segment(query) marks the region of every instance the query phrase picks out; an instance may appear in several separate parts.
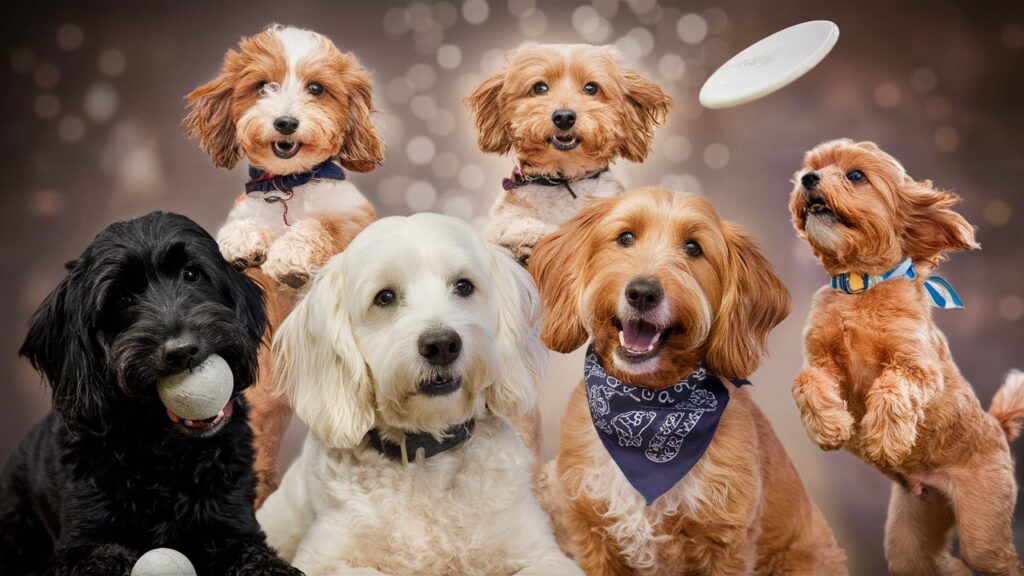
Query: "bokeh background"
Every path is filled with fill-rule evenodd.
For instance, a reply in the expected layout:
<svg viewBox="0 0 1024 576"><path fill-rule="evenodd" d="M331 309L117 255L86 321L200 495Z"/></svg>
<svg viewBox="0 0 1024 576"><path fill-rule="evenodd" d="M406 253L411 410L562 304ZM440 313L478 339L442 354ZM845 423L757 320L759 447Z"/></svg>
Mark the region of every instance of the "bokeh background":
<svg viewBox="0 0 1024 576"><path fill-rule="evenodd" d="M3 114L0 120L0 380L0 458L6 458L24 433L49 409L48 391L17 352L30 314L62 276L63 268L106 223L158 209L182 212L215 231L246 178L244 164L232 171L218 170L183 132L184 94L217 74L224 50L273 21L316 29L357 55L374 74L378 114L389 147L385 165L371 174L350 176L384 215L433 210L481 223L514 161L480 153L462 99L478 81L501 67L504 53L526 42L583 42L616 44L628 66L643 70L677 100L644 165L619 162L616 170L629 185L654 184L706 194L724 215L743 224L760 242L794 297L793 313L770 338L771 355L754 377L754 393L849 554L853 574L883 574L882 541L889 482L846 453L822 453L806 438L788 389L802 362L800 336L812 292L827 280L789 227L786 200L803 152L820 141L841 136L874 140L901 159L912 175L960 192L963 212L977 228L984 251L956 255L941 268L967 303L967 310L936 313L960 366L986 406L1010 366L1024 367L1024 197L1024 2L931 2L594 0L590 2L526 0L451 0L436 2L218 2L177 0L173 2L21 2L6 8L0 38ZM778 93L732 110L710 111L697 104L698 89L711 71L743 47L781 28L813 18L837 22L842 34L832 54L811 73ZM548 455L557 447L556 425L565 396L579 374L574 358L557 360L544 399ZM293 458L304 430L296 423L289 432L283 460ZM1024 523L1018 523L1018 542L1024 541Z"/></svg>

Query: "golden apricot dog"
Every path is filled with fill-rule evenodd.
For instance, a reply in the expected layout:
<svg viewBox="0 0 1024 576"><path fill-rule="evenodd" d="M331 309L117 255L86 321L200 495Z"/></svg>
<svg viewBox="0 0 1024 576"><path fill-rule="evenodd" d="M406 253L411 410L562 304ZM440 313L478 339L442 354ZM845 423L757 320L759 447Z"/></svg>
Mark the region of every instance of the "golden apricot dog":
<svg viewBox="0 0 1024 576"><path fill-rule="evenodd" d="M752 240L735 223L723 221L703 197L644 187L613 198L596 200L566 225L538 242L528 266L539 288L546 316L541 336L550 349L568 353L592 338L593 356L608 375L623 384L610 394L652 397L682 390L696 374L711 374L726 403L704 453L686 475L648 502L600 438L596 404L588 384L577 387L563 421L558 458L547 467L539 482L542 501L552 515L561 544L588 574L846 574L845 557L819 510L811 500L771 426L746 392L734 384L757 369L769 331L788 315L790 296ZM690 431L674 447L702 440ZM667 446L650 441L646 452ZM625 441L639 446L644 440L638 436Z"/></svg>
<svg viewBox="0 0 1024 576"><path fill-rule="evenodd" d="M946 282L927 275L949 252L977 248L971 225L952 209L960 199L933 187L930 181L914 181L896 160L873 143L836 140L819 145L807 154L789 203L798 236L806 240L833 281L816 294L805 334L806 365L794 383L793 393L810 437L824 449L846 448L893 480L885 538L886 556L891 572L898 575L969 574L973 571L995 574L1024 574L1012 542L1011 523L1017 490L1008 442L1018 435L1024 412L1024 373L1013 371L986 412L953 361L947 342L932 320L932 304L947 308L960 302ZM957 528L962 561L950 555L953 526Z"/></svg>

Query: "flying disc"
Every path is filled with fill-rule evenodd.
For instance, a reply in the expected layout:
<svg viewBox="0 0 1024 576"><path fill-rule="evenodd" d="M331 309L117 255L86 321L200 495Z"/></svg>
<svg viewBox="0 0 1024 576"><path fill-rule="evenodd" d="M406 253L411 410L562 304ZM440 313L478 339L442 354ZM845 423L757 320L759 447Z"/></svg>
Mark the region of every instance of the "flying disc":
<svg viewBox="0 0 1024 576"><path fill-rule="evenodd" d="M837 42L839 35L839 28L832 21L818 20L794 25L765 38L748 47L730 59L712 74L704 84L699 95L700 104L713 109L731 107L746 103L770 94L791 83L806 73L823 60Z"/></svg>

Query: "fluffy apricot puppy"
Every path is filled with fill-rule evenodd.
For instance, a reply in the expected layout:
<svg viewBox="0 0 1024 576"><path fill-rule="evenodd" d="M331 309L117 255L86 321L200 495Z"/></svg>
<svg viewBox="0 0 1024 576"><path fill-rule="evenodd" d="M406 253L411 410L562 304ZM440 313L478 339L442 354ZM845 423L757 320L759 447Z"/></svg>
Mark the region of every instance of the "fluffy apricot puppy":
<svg viewBox="0 0 1024 576"><path fill-rule="evenodd" d="M949 252L977 248L971 225L952 209L959 200L955 195L935 189L929 181L914 181L896 160L873 143L836 140L819 145L807 154L789 203L798 236L807 241L833 281L817 293L805 333L806 365L794 383L793 393L810 437L825 450L845 447L893 480L884 547L891 572L898 575L953 574L1023 574L1024 568L1012 545L1011 522L1017 492L1008 442L1018 435L1024 412L1024 374L1014 371L997 393L987 414L955 365L946 340L932 320L932 307L958 307L960 301L946 281L927 275ZM950 554L953 526L958 530L961 561Z"/></svg>
<svg viewBox="0 0 1024 576"><path fill-rule="evenodd" d="M510 248L520 261L526 261L536 241L576 214L590 198L613 196L624 189L608 168L617 157L641 163L648 154L656 127L662 123L673 101L659 87L636 72L621 67L618 54L611 46L576 45L535 45L510 55L506 69L483 81L465 101L475 119L480 150L500 154L515 153L518 164L511 177L502 182L504 191L492 208L486 231L488 239Z"/></svg>
<svg viewBox="0 0 1024 576"><path fill-rule="evenodd" d="M769 331L789 313L789 295L751 239L732 223L723 221L703 197L644 187L610 199L596 200L565 226L539 241L528 266L537 282L546 314L542 337L549 348L568 353L592 338L583 383L576 389L564 420L559 453L540 480L544 503L554 519L562 545L589 574L846 574L845 557L765 417L740 385L757 366Z"/></svg>

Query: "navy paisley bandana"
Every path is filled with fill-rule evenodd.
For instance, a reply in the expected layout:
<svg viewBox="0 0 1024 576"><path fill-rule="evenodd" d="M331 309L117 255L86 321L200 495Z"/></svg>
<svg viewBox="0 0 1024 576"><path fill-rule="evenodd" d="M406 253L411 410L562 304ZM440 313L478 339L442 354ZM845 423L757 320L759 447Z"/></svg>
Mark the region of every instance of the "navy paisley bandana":
<svg viewBox="0 0 1024 576"><path fill-rule="evenodd" d="M729 399L729 393L719 378L702 365L684 380L674 385L658 390L628 385L606 373L591 345L586 356L584 382L593 423L604 446L632 486L643 496L648 506L679 482L699 461L710 444ZM735 380L734 385L750 384L745 380Z"/></svg>

